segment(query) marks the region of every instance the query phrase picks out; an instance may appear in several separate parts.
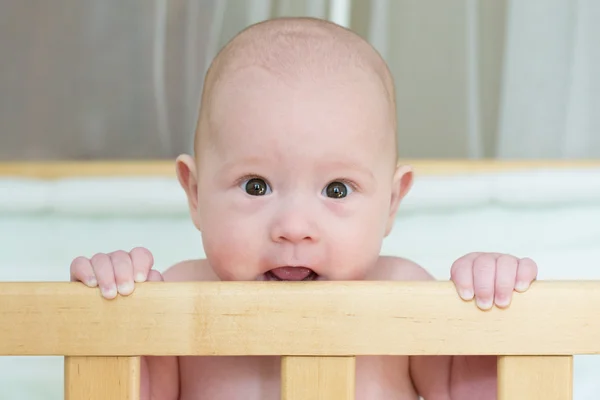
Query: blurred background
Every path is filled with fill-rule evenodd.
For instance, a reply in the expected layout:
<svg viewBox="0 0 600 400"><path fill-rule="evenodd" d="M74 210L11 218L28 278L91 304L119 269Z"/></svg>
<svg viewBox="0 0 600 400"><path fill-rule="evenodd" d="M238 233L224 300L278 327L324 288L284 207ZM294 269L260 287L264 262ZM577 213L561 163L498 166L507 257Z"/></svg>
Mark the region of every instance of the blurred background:
<svg viewBox="0 0 600 400"><path fill-rule="evenodd" d="M600 0L0 0L0 161L173 160L179 153L190 152L204 74L220 47L246 26L276 16L310 16L328 19L356 31L373 44L387 61L396 80L399 152L404 159L600 159ZM437 279L448 279L451 263L470 251L495 251L531 257L540 264L540 279L600 279L600 168L586 170L506 171L491 175L420 176L401 208L395 230L384 241L381 254L402 256L420 263ZM189 220L186 197L174 177L83 176L75 179L20 179L15 169L0 168L0 274L0 281L68 281L70 263L77 256L144 246L153 252L156 269L163 271L180 260L205 257L200 234ZM0 357L0 400L63 399L63 357ZM575 400L598 400L600 357L575 357ZM62 171L68 175L77 168L69 164Z"/></svg>
<svg viewBox="0 0 600 400"><path fill-rule="evenodd" d="M600 157L600 27L600 1L590 0L130 0L0 0L0 161L119 159L169 159L190 150L204 72L219 48L244 27L267 18L279 16L311 16L325 18L351 28L371 42L387 60L397 81L400 155L407 158L591 159Z"/></svg>

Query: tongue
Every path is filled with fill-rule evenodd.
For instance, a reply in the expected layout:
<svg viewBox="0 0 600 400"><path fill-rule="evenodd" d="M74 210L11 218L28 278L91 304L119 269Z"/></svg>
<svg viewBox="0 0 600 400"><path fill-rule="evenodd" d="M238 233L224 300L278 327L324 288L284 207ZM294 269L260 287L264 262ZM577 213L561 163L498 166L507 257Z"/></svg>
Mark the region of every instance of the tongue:
<svg viewBox="0 0 600 400"><path fill-rule="evenodd" d="M279 279L284 280L294 281L298 281L302 280L306 278L313 272L311 269L302 267L279 267L281 268L272 269L270 272Z"/></svg>

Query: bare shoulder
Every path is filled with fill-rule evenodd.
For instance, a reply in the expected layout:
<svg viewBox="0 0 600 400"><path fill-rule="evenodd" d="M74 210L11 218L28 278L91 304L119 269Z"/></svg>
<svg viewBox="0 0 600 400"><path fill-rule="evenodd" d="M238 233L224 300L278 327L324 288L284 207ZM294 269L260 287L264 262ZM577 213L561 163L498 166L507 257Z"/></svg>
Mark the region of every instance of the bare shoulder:
<svg viewBox="0 0 600 400"><path fill-rule="evenodd" d="M418 281L435 280L423 267L412 261L404 258L392 256L381 256L379 259L375 268L367 278L369 280L380 280L403 281Z"/></svg>
<svg viewBox="0 0 600 400"><path fill-rule="evenodd" d="M198 259L196 260L188 260L180 262L167 269L163 274L164 280L168 282L206 281L216 281L220 280L212 270L206 259Z"/></svg>

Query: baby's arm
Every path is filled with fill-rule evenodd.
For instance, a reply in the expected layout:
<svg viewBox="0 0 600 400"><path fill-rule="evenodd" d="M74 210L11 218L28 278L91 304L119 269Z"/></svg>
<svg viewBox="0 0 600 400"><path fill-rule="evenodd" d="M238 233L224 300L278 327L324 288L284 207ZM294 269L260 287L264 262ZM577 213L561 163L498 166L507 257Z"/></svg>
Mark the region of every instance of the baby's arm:
<svg viewBox="0 0 600 400"><path fill-rule="evenodd" d="M179 378L178 361L177 357L165 357L147 356L141 358L141 374L140 400L175 400L179 398Z"/></svg>
<svg viewBox="0 0 600 400"><path fill-rule="evenodd" d="M445 400L458 399L464 400L477 399L495 399L497 395L497 356L492 356L423 356L411 357L410 370L413 382L419 394L424 398ZM536 278L538 269L536 263L528 258L520 259L509 255L497 253L471 253L458 259L451 268L451 277L462 297L466 300L475 299L479 307L485 309L491 308L494 304L499 307L508 307L514 290L525 291ZM415 274L411 279L428 280L434 279L418 266L414 265L411 269L423 271Z"/></svg>
<svg viewBox="0 0 600 400"><path fill-rule="evenodd" d="M427 400L478 399L490 399L495 398L495 357L462 357L440 356L411 356L410 361L410 373L412 382L419 396ZM382 257L379 262L377 272L368 279L373 280L416 281L435 280L427 271L415 263L405 259L394 257ZM493 364L494 370L489 369L488 364ZM468 384L461 387L461 382ZM471 372L471 366L475 368ZM492 379L491 383L488 378Z"/></svg>
<svg viewBox="0 0 600 400"><path fill-rule="evenodd" d="M495 399L497 382L496 367L497 357L493 356L418 356L411 357L410 366L411 377L417 391L424 399L445 400L462 399L466 400L487 399Z"/></svg>
<svg viewBox="0 0 600 400"><path fill-rule="evenodd" d="M496 356L413 356L410 360L410 369L411 379L419 395L423 398L429 400L448 400L459 399L463 400L478 399L496 399ZM390 259L386 264L393 260L394 267L390 271L390 277L394 280L435 280L428 272L416 264L404 259Z"/></svg>
<svg viewBox="0 0 600 400"><path fill-rule="evenodd" d="M71 274L71 281L80 281L90 287L99 287L103 296L108 299L116 298L117 294L128 295L133 292L135 282L154 281L164 281L163 276L157 271L151 269L154 264L152 254L144 248L135 248L131 252L119 251L107 254L96 254L90 259L79 257L72 262L70 270ZM141 357L140 400L176 400L179 396L179 374L177 357Z"/></svg>

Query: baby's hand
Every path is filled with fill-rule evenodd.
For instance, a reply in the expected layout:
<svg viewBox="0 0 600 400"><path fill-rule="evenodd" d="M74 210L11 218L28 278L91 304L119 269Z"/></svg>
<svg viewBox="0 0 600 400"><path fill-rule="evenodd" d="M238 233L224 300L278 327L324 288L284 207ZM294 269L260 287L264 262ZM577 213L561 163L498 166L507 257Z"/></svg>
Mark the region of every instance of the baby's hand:
<svg viewBox="0 0 600 400"><path fill-rule="evenodd" d="M157 271L151 269L154 263L152 254L146 248L134 248L131 252L117 251L106 254L100 253L95 255L90 259L83 257L79 257L73 260L70 269L71 281L80 281L90 287L94 287L99 286L103 297L110 299L115 298L118 293L122 295L128 295L133 292L135 282L154 281L163 281L162 275Z"/></svg>
<svg viewBox="0 0 600 400"><path fill-rule="evenodd" d="M526 291L537 276L538 268L535 262L528 258L520 259L510 255L495 253L470 253L456 260L451 268L451 279L455 284L460 297L467 301L475 297L477 305L481 310L491 309L494 303L501 308L507 307L511 303L513 290L520 292Z"/></svg>

